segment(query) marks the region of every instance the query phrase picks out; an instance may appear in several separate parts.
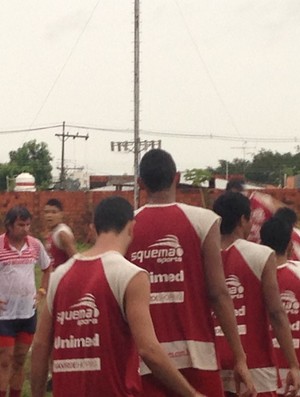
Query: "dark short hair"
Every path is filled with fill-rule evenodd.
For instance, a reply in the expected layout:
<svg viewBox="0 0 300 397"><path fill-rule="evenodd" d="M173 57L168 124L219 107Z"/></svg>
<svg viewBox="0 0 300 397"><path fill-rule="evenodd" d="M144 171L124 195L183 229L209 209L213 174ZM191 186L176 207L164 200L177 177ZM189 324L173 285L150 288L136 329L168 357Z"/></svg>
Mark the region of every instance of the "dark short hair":
<svg viewBox="0 0 300 397"><path fill-rule="evenodd" d="M119 233L124 229L128 222L134 219L134 213L132 205L125 199L119 196L112 196L102 200L97 206L94 213L94 224L97 234L105 232L113 231Z"/></svg>
<svg viewBox="0 0 300 397"><path fill-rule="evenodd" d="M296 212L292 209L288 207L281 207L275 212L274 217L281 219L289 223L293 226L297 223L297 216Z"/></svg>
<svg viewBox="0 0 300 397"><path fill-rule="evenodd" d="M249 199L241 193L228 191L221 195L217 198L213 205L213 210L222 217L220 229L222 234L224 235L232 233L237 226L242 216L244 216L249 221L251 213L250 203Z"/></svg>
<svg viewBox="0 0 300 397"><path fill-rule="evenodd" d="M145 154L142 159L139 166L139 175L145 186L149 191L153 193L167 189L171 186L175 177L176 173L176 166L174 161L171 155L167 152L161 149L152 149Z"/></svg>
<svg viewBox="0 0 300 397"><path fill-rule="evenodd" d="M47 201L45 205L53 206L58 208L61 211L63 211L63 206L60 200L56 199L57 198L52 198Z"/></svg>
<svg viewBox="0 0 300 397"><path fill-rule="evenodd" d="M224 190L228 191L232 191L233 190L238 192L242 192L244 189L245 185L245 181L242 179L237 179L235 178L230 180L227 182L226 189Z"/></svg>
<svg viewBox="0 0 300 397"><path fill-rule="evenodd" d="M289 243L291 239L292 231L293 227L291 223L285 221L278 217L274 216L269 219L265 221L260 230L261 244L268 246L273 249L279 255L285 255Z"/></svg>
<svg viewBox="0 0 300 397"><path fill-rule="evenodd" d="M8 227L13 225L17 219L24 221L29 220L27 219L32 219L32 215L26 207L20 205L18 206L12 207L6 214L4 221L4 224L7 231Z"/></svg>

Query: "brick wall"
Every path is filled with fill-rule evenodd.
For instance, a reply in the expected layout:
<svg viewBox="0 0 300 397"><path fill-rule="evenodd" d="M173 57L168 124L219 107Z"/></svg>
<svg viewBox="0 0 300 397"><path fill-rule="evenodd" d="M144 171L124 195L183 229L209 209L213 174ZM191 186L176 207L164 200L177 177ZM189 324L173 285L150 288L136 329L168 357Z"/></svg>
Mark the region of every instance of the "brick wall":
<svg viewBox="0 0 300 397"><path fill-rule="evenodd" d="M125 198L133 204L133 191L90 191L84 192L80 191L76 192L56 191L43 191L39 192L8 192L0 193L0 232L4 232L3 220L6 213L10 208L16 205L25 205L33 215L32 226L32 234L42 239L45 227L43 217L43 209L46 202L51 198L56 198L60 200L64 206L65 222L70 225L74 232L76 240L83 242L87 241L89 237L89 223L91 222L93 210L97 203L104 198L116 194ZM177 201L197 206L211 208L212 204L215 199L222 191L215 189L182 188L177 190ZM300 190L296 189L272 189L263 191L293 208L299 215L300 211ZM144 191L140 191L140 206L146 203L146 196Z"/></svg>

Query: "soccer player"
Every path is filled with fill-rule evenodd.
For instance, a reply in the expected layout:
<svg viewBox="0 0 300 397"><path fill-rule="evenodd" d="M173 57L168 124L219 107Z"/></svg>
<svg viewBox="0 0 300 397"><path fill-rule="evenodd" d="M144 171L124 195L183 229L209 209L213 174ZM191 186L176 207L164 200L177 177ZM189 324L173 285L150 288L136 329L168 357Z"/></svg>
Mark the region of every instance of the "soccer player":
<svg viewBox="0 0 300 397"><path fill-rule="evenodd" d="M277 266L277 275L282 303L285 309L289 319L294 345L298 360L300 362L300 271L300 262L288 260L290 251L292 247L292 233L293 227L289 218L290 212L282 211L279 217L275 215L263 224L260 232L261 238L261 243L270 247L275 250ZM276 392L280 396L284 396L288 391L286 385L286 380L288 373L289 366L283 352L280 347L276 338L273 338L273 344L275 348L277 363L279 367L279 371L282 382L282 387ZM288 215L285 222L284 214ZM299 391L297 395L300 395Z"/></svg>
<svg viewBox="0 0 300 397"><path fill-rule="evenodd" d="M295 395L300 386L299 364L293 347L291 334L288 320L280 299L280 295L277 282L275 256L273 251L269 248L246 240L251 227L250 216L250 200L240 193L228 192L218 197L213 206L214 211L221 216L221 242L223 262L227 286L233 300L238 325L238 329L247 357L247 361L259 397L276 396L277 384L277 374L271 337L269 329L269 320L270 320L274 333L285 355L288 365L287 387L291 395ZM217 344L221 360L222 374L225 390L229 396L236 395L233 370L234 366L233 358L220 327L216 325Z"/></svg>
<svg viewBox="0 0 300 397"><path fill-rule="evenodd" d="M69 226L62 222L63 218L63 207L61 202L57 199L53 198L53 199L48 200L44 208L44 215L47 227L49 232L47 236L45 245L48 253L52 259L54 269L61 264L65 262L72 256L77 252L73 232Z"/></svg>
<svg viewBox="0 0 300 397"><path fill-rule="evenodd" d="M29 235L31 220L31 213L24 206L17 206L10 209L6 215L4 221L6 232L0 236L0 397L6 397L9 388L9 397L20 397L24 378L24 364L33 339L36 325L36 306L46 293L50 269L50 260L41 242L35 238ZM34 271L35 265L39 265L43 272L40 287L36 293L35 285L35 275Z"/></svg>
<svg viewBox="0 0 300 397"><path fill-rule="evenodd" d="M140 173L139 179L140 185L147 192L148 204L136 211L136 223L134 237L126 258L150 272L151 290L151 313L154 325L159 341L175 365L194 387L210 397L221 397L223 393L215 347L215 339L211 311L212 307L218 317L231 347L235 360L235 372L238 388L242 381L246 384L246 396L256 395L246 364L246 358L237 332L232 303L226 286L220 253L219 217L209 210L175 202L176 188L180 176L177 172L175 162L169 153L160 149L153 149L146 153L141 160L139 169ZM141 371L145 396L157 397L176 396L156 381L150 368L144 362Z"/></svg>
<svg viewBox="0 0 300 397"><path fill-rule="evenodd" d="M296 212L292 209L288 207L281 207L275 212L274 216L281 219L285 222L288 222L292 227L292 246L290 250L289 251L289 259L293 260L298 261L300 260L300 230L297 226L298 217L297 216Z"/></svg>
<svg viewBox="0 0 300 397"><path fill-rule="evenodd" d="M142 397L138 352L160 381L183 397L203 397L184 378L176 369L160 346L155 335L149 311L150 289L149 275L142 269L132 264L123 257L132 238L135 221L132 207L124 198L113 196L104 200L96 207L94 219L97 238L94 246L85 252L74 256L67 263L60 266L52 273L47 300L48 305L44 307L33 346L31 381L33 397L43 397L48 369L49 355L53 347L53 397L72 397L76 396L99 397Z"/></svg>

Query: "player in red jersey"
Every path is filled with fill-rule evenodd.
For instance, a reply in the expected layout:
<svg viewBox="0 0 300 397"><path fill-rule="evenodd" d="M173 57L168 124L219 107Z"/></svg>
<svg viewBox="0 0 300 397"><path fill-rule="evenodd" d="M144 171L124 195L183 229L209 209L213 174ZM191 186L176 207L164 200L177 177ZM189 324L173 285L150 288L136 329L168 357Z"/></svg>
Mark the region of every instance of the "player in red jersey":
<svg viewBox="0 0 300 397"><path fill-rule="evenodd" d="M34 335L36 323L36 304L42 299L46 292L50 270L50 259L40 241L29 235L31 220L31 215L27 208L21 206L17 206L10 209L5 216L4 222L6 229L6 233L0 236L0 397L6 397L8 387L10 397L20 397L24 378L24 364ZM35 265L39 265L43 272L40 289L36 292L35 285L35 275L34 271Z"/></svg>
<svg viewBox="0 0 300 397"><path fill-rule="evenodd" d="M177 182L179 178L174 161L170 154L161 149L153 149L144 155L140 164L140 186L146 189L148 204L136 211L136 224L134 238L127 253L128 259L149 272L151 284L151 313L158 340L171 358L174 364L187 378L194 387L210 397L221 397L223 393L215 347L215 339L211 313L211 307L215 310L230 344L236 360L236 378L238 386L242 381L246 383L246 395L256 395L247 369L245 357L236 328L232 302L226 287L220 254L219 217L210 210L175 202ZM156 397L177 396L164 388L154 378L150 369L143 363L141 370L143 385L146 396Z"/></svg>
<svg viewBox="0 0 300 397"><path fill-rule="evenodd" d="M47 202L44 208L44 215L46 223L48 230L45 246L49 255L52 259L53 263L52 264L54 269L61 264L64 263L72 256L77 252L73 232L69 226L62 222L63 216L63 208L62 204L59 200L54 198L47 201Z"/></svg>
<svg viewBox="0 0 300 397"><path fill-rule="evenodd" d="M293 222L290 224L290 211L285 211L280 213L279 218L276 214L262 225L260 233L261 239L261 243L270 247L275 250L277 266L277 275L280 293L282 302L288 316L293 339L293 343L297 356L299 362L300 360L300 262L296 261L288 260L290 251L292 247L292 238ZM276 338L273 338L273 343L275 350L280 375L283 385L277 392L279 396L285 396L289 391L286 386L286 380L288 373L289 365L280 347ZM284 216L287 215L286 222ZM298 391L298 396L300 395L300 391Z"/></svg>
<svg viewBox="0 0 300 397"><path fill-rule="evenodd" d="M45 247L52 261L53 270L63 263L64 263L77 252L75 240L73 233L70 227L63 222L63 205L58 199L52 198L47 201L44 210L44 216L48 231L45 243ZM52 391L52 379L50 373L47 385L47 391Z"/></svg>
<svg viewBox="0 0 300 397"><path fill-rule="evenodd" d="M292 227L292 235L291 239L292 241L291 245L292 245L291 249L289 251L289 259L293 260L298 261L300 260L300 230L297 226L297 221L298 221L296 212L292 209L288 207L282 207L277 210L274 215L277 219L278 218L282 219L284 222L288 222Z"/></svg>
<svg viewBox="0 0 300 397"><path fill-rule="evenodd" d="M184 397L203 397L184 378L174 367L157 340L149 312L150 289L149 276L144 270L129 262L123 257L132 238L135 221L132 206L122 197L111 197L102 201L96 208L94 219L97 238L94 246L85 252L74 256L65 264L60 266L52 274L47 299L48 304L43 310L33 345L31 383L33 397L44 397L49 355L53 347L53 397L70 397L79 396L98 397L99 395L107 397L142 397L138 353L161 381L172 390Z"/></svg>
<svg viewBox="0 0 300 397"><path fill-rule="evenodd" d="M300 386L299 365L293 346L291 334L287 317L281 302L276 276L276 266L274 252L268 247L262 246L245 240L249 233L251 227L250 216L250 204L249 199L240 193L229 192L220 196L215 202L213 208L215 212L221 216L221 240L223 264L228 288L234 303L239 332L247 357L247 361L259 396L276 396L277 384L277 375L271 337L269 330L269 319L276 336L286 356L290 370L287 379L291 394L293 396ZM221 360L222 374L225 389L228 395L235 395L232 354L218 324L216 326L217 344Z"/></svg>

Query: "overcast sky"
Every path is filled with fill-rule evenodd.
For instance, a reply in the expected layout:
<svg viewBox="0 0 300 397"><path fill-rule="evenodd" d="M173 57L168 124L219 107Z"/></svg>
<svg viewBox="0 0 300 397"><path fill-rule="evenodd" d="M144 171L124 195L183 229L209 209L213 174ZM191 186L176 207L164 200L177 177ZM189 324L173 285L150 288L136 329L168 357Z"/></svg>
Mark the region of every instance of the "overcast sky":
<svg viewBox="0 0 300 397"><path fill-rule="evenodd" d="M236 157L249 159L262 148L295 153L300 142L300 117L299 104L300 82L300 1L295 0L141 0L141 70L140 117L141 139L162 139L162 147L172 153L180 170L217 165L219 159L231 160ZM65 154L69 166L84 166L91 173L104 174L133 173L133 154L111 152L110 141L133 140L133 27L134 0L11 0L1 2L0 25L0 50L1 54L0 73L0 129L1 136L0 162L7 162L9 150L15 150L28 140L34 139L46 142L54 159L54 174L61 158L61 142L55 133L62 133L62 128L33 132L5 133L1 131L32 128L61 124L103 128L112 131L98 131L87 129L66 128L69 133L89 134L89 139L68 139ZM201 139L190 135L205 135L212 134L213 139ZM262 138L272 138L275 142L262 142ZM275 141L283 138L289 142ZM125 132L113 132L116 128Z"/></svg>

